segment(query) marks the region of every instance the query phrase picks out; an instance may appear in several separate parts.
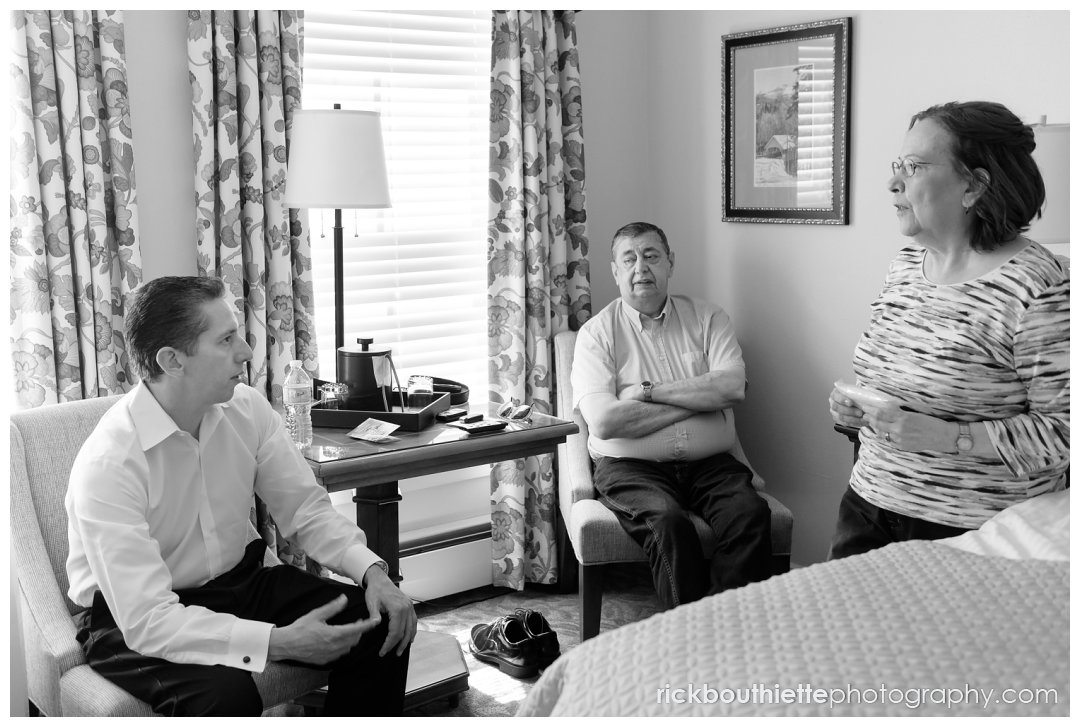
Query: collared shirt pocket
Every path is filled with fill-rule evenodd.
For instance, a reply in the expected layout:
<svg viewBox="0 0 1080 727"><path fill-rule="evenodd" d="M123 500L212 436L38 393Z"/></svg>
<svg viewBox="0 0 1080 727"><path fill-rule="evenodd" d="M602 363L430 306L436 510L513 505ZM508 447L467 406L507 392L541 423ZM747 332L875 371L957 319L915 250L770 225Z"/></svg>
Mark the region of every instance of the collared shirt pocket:
<svg viewBox="0 0 1080 727"><path fill-rule="evenodd" d="M680 359L688 377L698 376L708 372L708 363L704 352L696 350L680 354Z"/></svg>

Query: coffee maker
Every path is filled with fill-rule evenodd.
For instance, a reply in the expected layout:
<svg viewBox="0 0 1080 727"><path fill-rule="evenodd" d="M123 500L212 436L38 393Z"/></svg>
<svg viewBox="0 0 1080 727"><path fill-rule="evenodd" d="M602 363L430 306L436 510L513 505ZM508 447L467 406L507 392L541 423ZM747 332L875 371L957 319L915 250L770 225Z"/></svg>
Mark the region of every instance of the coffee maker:
<svg viewBox="0 0 1080 727"><path fill-rule="evenodd" d="M392 410L393 400L392 377L396 375L391 356L391 350L373 350L369 348L373 343L372 338L357 338L359 348L342 346L337 352L337 369L339 382L347 386L345 408L355 410L388 412Z"/></svg>

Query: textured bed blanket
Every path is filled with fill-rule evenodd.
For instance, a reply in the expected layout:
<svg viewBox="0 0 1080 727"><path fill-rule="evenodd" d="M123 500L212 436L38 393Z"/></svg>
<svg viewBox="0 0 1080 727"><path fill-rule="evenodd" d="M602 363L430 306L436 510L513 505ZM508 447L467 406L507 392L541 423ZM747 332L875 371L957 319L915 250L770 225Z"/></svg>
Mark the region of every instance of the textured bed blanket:
<svg viewBox="0 0 1080 727"><path fill-rule="evenodd" d="M1069 715L1069 563L982 556L930 542L896 543L869 554L812 566L669 611L598 636L564 655L544 673L518 711L519 716L560 715L656 716L793 715L843 716L848 715Z"/></svg>

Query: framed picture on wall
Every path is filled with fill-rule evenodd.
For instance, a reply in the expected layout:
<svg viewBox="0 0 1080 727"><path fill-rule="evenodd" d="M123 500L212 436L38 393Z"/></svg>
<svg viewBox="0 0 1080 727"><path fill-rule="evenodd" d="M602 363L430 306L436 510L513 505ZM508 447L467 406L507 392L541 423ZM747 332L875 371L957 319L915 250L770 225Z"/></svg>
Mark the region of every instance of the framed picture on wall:
<svg viewBox="0 0 1080 727"><path fill-rule="evenodd" d="M850 107L850 50L851 18L842 18L724 35L724 204L723 221L734 222L848 224L848 146Z"/></svg>

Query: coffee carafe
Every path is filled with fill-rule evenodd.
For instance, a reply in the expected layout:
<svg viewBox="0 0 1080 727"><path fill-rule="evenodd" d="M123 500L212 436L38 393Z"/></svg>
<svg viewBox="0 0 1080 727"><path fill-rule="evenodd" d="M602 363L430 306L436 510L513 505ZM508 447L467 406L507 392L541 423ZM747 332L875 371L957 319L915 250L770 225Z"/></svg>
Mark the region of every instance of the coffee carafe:
<svg viewBox="0 0 1080 727"><path fill-rule="evenodd" d="M347 409L366 411L391 411L392 379L393 365L391 357L391 350L369 350L369 346L374 342L372 338L357 338L358 348L342 347L337 350L337 367L339 382L347 386L345 405Z"/></svg>

